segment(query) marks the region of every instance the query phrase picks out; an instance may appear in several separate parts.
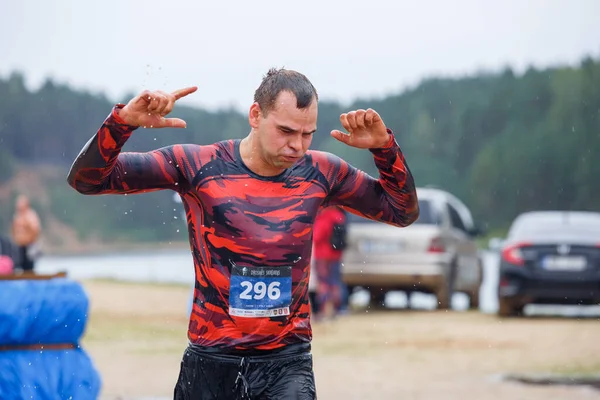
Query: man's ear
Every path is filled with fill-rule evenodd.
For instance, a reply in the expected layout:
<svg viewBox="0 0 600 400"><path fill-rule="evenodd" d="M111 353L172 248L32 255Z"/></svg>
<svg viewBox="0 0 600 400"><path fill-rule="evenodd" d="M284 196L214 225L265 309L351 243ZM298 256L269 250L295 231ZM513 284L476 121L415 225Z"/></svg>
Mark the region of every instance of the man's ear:
<svg viewBox="0 0 600 400"><path fill-rule="evenodd" d="M249 124L254 129L258 128L260 119L262 118L262 113L260 107L258 103L254 102L251 106L249 110L248 116Z"/></svg>

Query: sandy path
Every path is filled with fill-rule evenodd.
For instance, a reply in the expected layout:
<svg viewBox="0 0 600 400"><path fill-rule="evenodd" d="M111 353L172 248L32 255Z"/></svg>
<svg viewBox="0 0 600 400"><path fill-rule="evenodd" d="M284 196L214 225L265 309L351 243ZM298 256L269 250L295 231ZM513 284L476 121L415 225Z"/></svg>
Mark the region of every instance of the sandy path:
<svg viewBox="0 0 600 400"><path fill-rule="evenodd" d="M315 326L313 348L319 399L555 399L600 398L600 391L580 387L532 386L504 382L499 378L502 374L522 372L600 372L600 324L598 319L536 318L500 320L494 316L474 312L388 311L377 313L361 313L343 317L334 322ZM85 282L91 301L90 323L83 344L92 357L103 378L102 400L145 398L166 399L172 397L172 389L177 376L180 358L186 343L188 288L103 282Z"/></svg>

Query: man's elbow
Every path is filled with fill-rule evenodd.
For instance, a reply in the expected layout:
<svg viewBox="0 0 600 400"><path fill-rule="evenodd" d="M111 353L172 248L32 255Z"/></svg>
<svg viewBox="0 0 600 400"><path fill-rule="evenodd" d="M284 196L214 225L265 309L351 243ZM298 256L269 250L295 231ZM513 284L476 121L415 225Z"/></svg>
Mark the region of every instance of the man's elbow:
<svg viewBox="0 0 600 400"><path fill-rule="evenodd" d="M406 226L413 224L419 218L420 212L419 208L417 206L415 211L409 214L408 221L408 225Z"/></svg>
<svg viewBox="0 0 600 400"><path fill-rule="evenodd" d="M76 172L75 174L73 170L70 170L66 180L67 180L68 185L76 191L80 193L82 193L82 185L79 185L76 178Z"/></svg>
<svg viewBox="0 0 600 400"><path fill-rule="evenodd" d="M418 206L418 204L416 204L413 209L409 211L404 213L403 217L400 220L399 226L404 227L410 226L412 224L418 219L420 214L420 210Z"/></svg>
<svg viewBox="0 0 600 400"><path fill-rule="evenodd" d="M93 185L84 183L77 179L76 174L72 172L70 172L67 177L67 181L68 185L72 187L76 191L81 194L86 195L92 195L97 194L100 192L99 188Z"/></svg>

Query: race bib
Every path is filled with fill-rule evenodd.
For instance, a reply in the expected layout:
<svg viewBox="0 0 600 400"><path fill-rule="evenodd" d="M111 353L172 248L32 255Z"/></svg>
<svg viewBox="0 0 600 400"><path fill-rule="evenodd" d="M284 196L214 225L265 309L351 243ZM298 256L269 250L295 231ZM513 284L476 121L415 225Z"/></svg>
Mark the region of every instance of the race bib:
<svg viewBox="0 0 600 400"><path fill-rule="evenodd" d="M231 316L246 317L272 317L289 315L290 311L292 281L291 272L293 267L245 267L233 266L231 272L229 301L230 305L229 312Z"/></svg>

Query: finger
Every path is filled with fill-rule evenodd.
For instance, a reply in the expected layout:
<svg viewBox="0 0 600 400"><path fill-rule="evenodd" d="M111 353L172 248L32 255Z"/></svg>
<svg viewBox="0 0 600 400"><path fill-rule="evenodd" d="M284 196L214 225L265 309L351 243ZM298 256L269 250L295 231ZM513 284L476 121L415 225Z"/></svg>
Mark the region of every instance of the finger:
<svg viewBox="0 0 600 400"><path fill-rule="evenodd" d="M356 114L354 111L347 113L347 119L351 130L355 130L357 129L356 118Z"/></svg>
<svg viewBox="0 0 600 400"><path fill-rule="evenodd" d="M374 110L370 108L369 108L366 113L365 119L365 123L369 125L371 125L376 122L381 121L381 118L378 113Z"/></svg>
<svg viewBox="0 0 600 400"><path fill-rule="evenodd" d="M347 118L347 113L346 115L345 113L340 115L340 121L342 125L347 132L351 132L351 128Z"/></svg>
<svg viewBox="0 0 600 400"><path fill-rule="evenodd" d="M196 85L192 87L189 87L182 89L177 90L172 93L174 95L175 99L175 100L179 100L179 99L188 95L195 92L197 89Z"/></svg>
<svg viewBox="0 0 600 400"><path fill-rule="evenodd" d="M161 115L166 115L163 113L169 102L168 96L166 93L158 91L156 94L156 97L158 101L158 104L155 110L155 113Z"/></svg>
<svg viewBox="0 0 600 400"><path fill-rule="evenodd" d="M159 102L155 93L151 93L148 97L149 101L149 103L147 107L147 111L150 113L154 113L155 112L157 107L158 107Z"/></svg>
<svg viewBox="0 0 600 400"><path fill-rule="evenodd" d="M186 128L187 126L186 122L184 120L177 118L162 118L160 127L163 128L167 127L174 128Z"/></svg>
<svg viewBox="0 0 600 400"><path fill-rule="evenodd" d="M358 128L365 128L365 117L366 111L362 109L360 109L356 111L355 116L356 120L356 124Z"/></svg>
<svg viewBox="0 0 600 400"><path fill-rule="evenodd" d="M373 119L375 114L374 110L368 108L365 114L364 120L365 122L365 126L369 126L373 123Z"/></svg>
<svg viewBox="0 0 600 400"><path fill-rule="evenodd" d="M175 104L175 97L172 95L168 95L167 98L167 103L161 114L161 116L165 116L169 114L173 109Z"/></svg>
<svg viewBox="0 0 600 400"><path fill-rule="evenodd" d="M339 141L346 144L349 144L351 137L350 135L342 132L338 130L332 130L330 135Z"/></svg>
<svg viewBox="0 0 600 400"><path fill-rule="evenodd" d="M131 100L131 103L134 103L135 105L143 107L143 109L147 109L148 104L151 102L151 98L150 94L151 94L149 91L145 90L136 97Z"/></svg>

